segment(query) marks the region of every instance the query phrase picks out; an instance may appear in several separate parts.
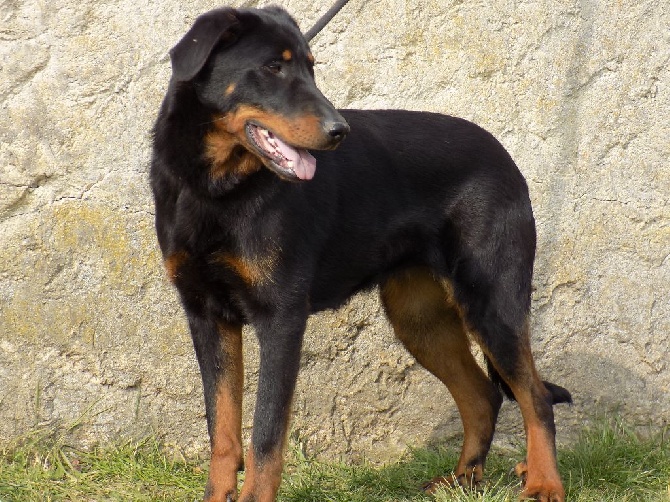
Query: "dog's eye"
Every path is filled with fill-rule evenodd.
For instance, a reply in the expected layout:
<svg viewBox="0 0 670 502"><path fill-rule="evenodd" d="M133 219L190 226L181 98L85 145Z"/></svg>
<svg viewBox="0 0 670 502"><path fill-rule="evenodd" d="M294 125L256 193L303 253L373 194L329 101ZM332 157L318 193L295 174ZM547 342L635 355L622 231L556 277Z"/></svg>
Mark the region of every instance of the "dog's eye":
<svg viewBox="0 0 670 502"><path fill-rule="evenodd" d="M270 63L269 63L263 67L266 69L266 70L274 74L280 74L282 70L282 64L278 62L274 61Z"/></svg>

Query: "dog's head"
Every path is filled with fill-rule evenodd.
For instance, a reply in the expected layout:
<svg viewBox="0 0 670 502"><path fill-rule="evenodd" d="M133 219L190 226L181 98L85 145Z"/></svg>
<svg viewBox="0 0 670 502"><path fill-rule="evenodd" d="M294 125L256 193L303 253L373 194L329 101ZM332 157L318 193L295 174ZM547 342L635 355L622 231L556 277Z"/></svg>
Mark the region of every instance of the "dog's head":
<svg viewBox="0 0 670 502"><path fill-rule="evenodd" d="M239 9L225 8L213 10L198 17L192 27L170 52L173 72L173 85L191 85L200 103L210 110L214 126L206 140L206 146L213 161L225 165L230 155L241 158L235 149L243 148L249 163L249 152L256 163L260 162L287 180L308 180L314 175L316 162L307 149L323 150L335 148L350 130L346 121L316 87L313 70L314 60L307 43L294 20L283 10L276 6L262 9Z"/></svg>

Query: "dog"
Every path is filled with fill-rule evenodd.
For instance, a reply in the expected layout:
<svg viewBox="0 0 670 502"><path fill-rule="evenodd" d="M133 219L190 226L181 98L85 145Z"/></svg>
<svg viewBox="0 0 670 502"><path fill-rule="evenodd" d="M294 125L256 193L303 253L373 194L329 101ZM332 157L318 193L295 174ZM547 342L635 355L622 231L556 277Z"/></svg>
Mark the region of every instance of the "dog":
<svg viewBox="0 0 670 502"><path fill-rule="evenodd" d="M306 321L311 313L339 307L355 293L379 286L382 304L397 337L421 365L440 379L453 396L465 427L462 452L453 472L427 482L423 489L431 494L440 486L476 487L480 482L504 393L519 403L527 437L527 458L516 469L525 481L521 497L556 502L566 498L556 463L553 404L571 401L568 390L540 379L531 354L528 321L536 240L534 219L526 183L509 154L492 135L467 120L431 113L394 110L336 110L314 84L314 58L296 22L280 7L257 9L220 8L201 15L171 51L172 76L154 127L150 181L155 203L156 231L168 277L177 288L187 318L202 376L212 459L204 498L206 502L275 501L281 478L283 454ZM242 326L252 325L260 346L260 369L251 443L244 458L241 435L241 407L243 388ZM481 369L470 351L470 338L481 346L489 371ZM238 495L237 471L246 469L245 481Z"/></svg>

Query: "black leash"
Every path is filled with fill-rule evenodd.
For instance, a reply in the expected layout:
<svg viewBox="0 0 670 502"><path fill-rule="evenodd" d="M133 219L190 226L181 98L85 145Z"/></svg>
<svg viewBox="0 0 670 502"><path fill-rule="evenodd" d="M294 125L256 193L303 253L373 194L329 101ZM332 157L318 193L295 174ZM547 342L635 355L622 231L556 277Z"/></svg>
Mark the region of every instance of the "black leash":
<svg viewBox="0 0 670 502"><path fill-rule="evenodd" d="M308 42L312 40L330 21L344 6L349 0L338 0L314 25L310 30L305 33L305 38Z"/></svg>

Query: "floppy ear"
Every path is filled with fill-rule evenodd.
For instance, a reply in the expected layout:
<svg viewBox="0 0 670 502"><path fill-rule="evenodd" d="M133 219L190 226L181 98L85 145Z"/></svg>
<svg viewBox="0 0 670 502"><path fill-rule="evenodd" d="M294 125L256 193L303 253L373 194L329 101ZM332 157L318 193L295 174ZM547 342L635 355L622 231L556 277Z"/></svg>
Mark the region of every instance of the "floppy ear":
<svg viewBox="0 0 670 502"><path fill-rule="evenodd" d="M221 41L234 42L241 30L241 24L233 8L222 8L210 11L198 17L192 27L178 43L170 50L173 78L178 81L188 81L193 79L203 67L215 46Z"/></svg>

